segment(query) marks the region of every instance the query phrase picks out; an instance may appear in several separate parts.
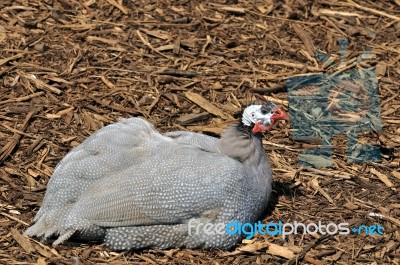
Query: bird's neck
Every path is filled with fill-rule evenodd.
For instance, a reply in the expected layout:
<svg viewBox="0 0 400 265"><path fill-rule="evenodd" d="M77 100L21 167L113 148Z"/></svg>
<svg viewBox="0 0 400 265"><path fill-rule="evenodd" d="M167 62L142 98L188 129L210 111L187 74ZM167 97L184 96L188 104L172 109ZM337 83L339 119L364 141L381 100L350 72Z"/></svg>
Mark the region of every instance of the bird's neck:
<svg viewBox="0 0 400 265"><path fill-rule="evenodd" d="M221 137L219 143L219 148L222 153L240 162L246 166L252 168L258 169L262 171L264 166L266 166L267 162L265 153L264 149L262 145L262 135L253 133L250 128L246 127L242 123L238 123L228 127L224 132Z"/></svg>
<svg viewBox="0 0 400 265"><path fill-rule="evenodd" d="M254 215L252 221L254 221L259 218L258 214L264 211L272 190L272 172L262 144L262 134L254 134L251 129L239 123L228 127L222 135L219 142L219 148L222 153L242 163L245 167L248 179L246 180L246 184L252 191L251 198L249 198L253 203L252 207L254 207L256 215Z"/></svg>

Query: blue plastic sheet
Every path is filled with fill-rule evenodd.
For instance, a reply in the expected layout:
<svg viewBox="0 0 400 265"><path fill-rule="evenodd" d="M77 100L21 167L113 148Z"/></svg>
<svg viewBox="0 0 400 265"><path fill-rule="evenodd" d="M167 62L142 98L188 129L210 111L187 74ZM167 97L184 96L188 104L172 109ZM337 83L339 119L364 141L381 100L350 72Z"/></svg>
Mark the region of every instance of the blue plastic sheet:
<svg viewBox="0 0 400 265"><path fill-rule="evenodd" d="M340 134L346 134L348 138L347 145L347 162L369 162L381 160L381 153L378 147L366 144L360 144L357 140L357 135L362 132L368 132L373 131L380 132L382 128L382 122L380 113L378 91L378 83L375 73L375 69L363 69L356 63L368 56L368 51L358 58L353 68L343 71L337 70L332 73L328 73L294 77L287 79L286 84L289 102L289 112L291 119L292 136L293 140L311 141L316 139L321 142L320 148L305 151L299 155L298 161L302 166L328 167L332 166L332 136ZM338 40L341 52L342 63L344 65L347 39ZM317 53L316 57L328 65L333 65L322 53Z"/></svg>

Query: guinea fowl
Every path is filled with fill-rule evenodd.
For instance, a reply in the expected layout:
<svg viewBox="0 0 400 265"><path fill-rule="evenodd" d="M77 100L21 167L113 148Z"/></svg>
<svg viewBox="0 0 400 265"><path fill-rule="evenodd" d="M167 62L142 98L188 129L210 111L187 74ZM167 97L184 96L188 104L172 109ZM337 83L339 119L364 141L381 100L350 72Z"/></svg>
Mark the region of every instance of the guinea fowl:
<svg viewBox="0 0 400 265"><path fill-rule="evenodd" d="M272 173L261 141L262 133L271 129L276 121L287 118L287 114L270 102L260 105L249 105L243 112L241 121L228 127L220 139L196 133L180 131L161 134L155 130L152 124L140 118L130 118L104 127L91 136L67 154L57 166L49 182L43 202L34 219L34 224L25 231L26 236L40 236L43 240L53 235L59 236L52 245L60 244L72 236L86 241L103 240L106 245L115 250L150 248L176 248L174 247L230 249L244 236L239 234L213 234L205 233L201 230L197 233L190 233L188 223L204 224L208 223L215 224L236 221L243 223L257 221L266 208L271 191Z"/></svg>

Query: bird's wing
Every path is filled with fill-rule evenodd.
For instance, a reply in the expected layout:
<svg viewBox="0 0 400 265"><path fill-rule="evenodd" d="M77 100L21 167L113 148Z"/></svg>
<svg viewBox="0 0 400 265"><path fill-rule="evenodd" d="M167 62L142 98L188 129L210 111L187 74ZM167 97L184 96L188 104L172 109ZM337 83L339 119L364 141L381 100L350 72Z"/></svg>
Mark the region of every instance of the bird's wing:
<svg viewBox="0 0 400 265"><path fill-rule="evenodd" d="M198 148L208 152L216 153L220 153L218 146L219 139L214 137L202 134L192 132L182 131L174 131L172 132L168 132L163 134L163 135L171 138L178 143L190 145Z"/></svg>
<svg viewBox="0 0 400 265"><path fill-rule="evenodd" d="M41 207L34 220L35 222L45 214L49 215L53 212L65 212L67 208L74 204L78 197L96 181L109 178L116 172L121 172L132 164L140 164L148 151L147 145L151 143L155 144L161 141L173 141L169 138L163 136L157 132L151 124L144 120L137 118L131 118L104 127L88 138L80 145L69 152L60 162L57 166L47 186L47 190Z"/></svg>
<svg viewBox="0 0 400 265"><path fill-rule="evenodd" d="M100 179L87 189L78 199L71 211L71 215L78 220L83 219L100 226L118 226L164 224L172 224L181 223L193 218L212 213L216 215L220 213L224 203L246 184L246 173L242 164L224 155L206 152L191 146L181 145L175 142L161 142L157 144L150 144L140 163L133 159L131 164L122 170L114 171L108 178ZM138 153L133 149L125 151L123 155L129 157L135 157ZM233 207L235 202L231 201Z"/></svg>
<svg viewBox="0 0 400 265"><path fill-rule="evenodd" d="M241 163L219 153L206 152L196 147L180 143L158 133L150 123L140 119L132 118L103 128L93 135L72 151L60 162L49 182L44 201L35 219L36 223L29 231L30 235L51 234L52 231L74 231L87 228L92 225L105 226L116 226L181 223L204 214L212 215L220 212L224 200L228 199L246 185L246 171Z"/></svg>

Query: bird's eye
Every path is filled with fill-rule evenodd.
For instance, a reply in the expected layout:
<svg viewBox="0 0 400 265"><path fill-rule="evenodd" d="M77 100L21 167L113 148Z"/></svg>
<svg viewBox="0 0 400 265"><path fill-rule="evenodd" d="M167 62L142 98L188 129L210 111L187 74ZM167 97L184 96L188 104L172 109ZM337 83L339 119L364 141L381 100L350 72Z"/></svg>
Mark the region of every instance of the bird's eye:
<svg viewBox="0 0 400 265"><path fill-rule="evenodd" d="M265 115L271 112L272 111L270 107L266 107L264 105L261 109L261 113L264 115Z"/></svg>

